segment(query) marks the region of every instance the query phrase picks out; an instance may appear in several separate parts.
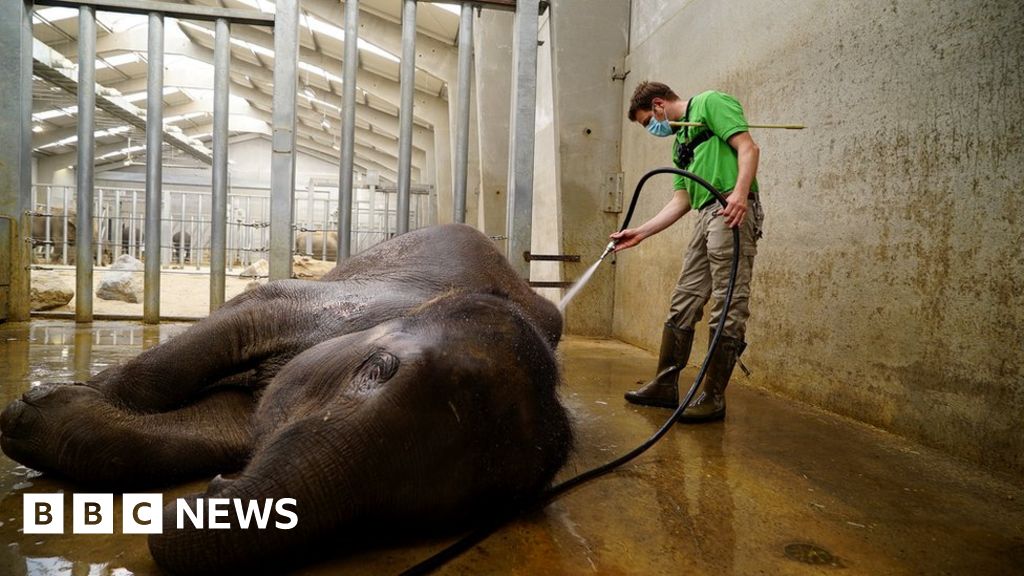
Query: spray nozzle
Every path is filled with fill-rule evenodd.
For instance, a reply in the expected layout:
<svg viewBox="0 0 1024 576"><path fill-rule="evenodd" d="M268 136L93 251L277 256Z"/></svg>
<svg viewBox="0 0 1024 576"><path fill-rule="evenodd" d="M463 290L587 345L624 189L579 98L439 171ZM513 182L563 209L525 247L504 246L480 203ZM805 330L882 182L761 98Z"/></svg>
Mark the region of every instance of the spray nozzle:
<svg viewBox="0 0 1024 576"><path fill-rule="evenodd" d="M612 252L615 246L615 241L613 240L608 243L608 244L601 256L600 255L599 261L604 259L608 254Z"/></svg>

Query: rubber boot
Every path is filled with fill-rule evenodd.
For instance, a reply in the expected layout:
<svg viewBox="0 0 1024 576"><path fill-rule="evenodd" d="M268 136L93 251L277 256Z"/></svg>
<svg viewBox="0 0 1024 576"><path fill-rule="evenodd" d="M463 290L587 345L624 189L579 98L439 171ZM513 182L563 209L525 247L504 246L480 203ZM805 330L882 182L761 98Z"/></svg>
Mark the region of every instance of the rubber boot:
<svg viewBox="0 0 1024 576"><path fill-rule="evenodd" d="M631 403L643 405L670 408L676 408L678 404L678 381L680 370L675 370L666 374L661 374L666 370L674 366L684 366L689 356L692 344L694 332L692 328L680 328L667 323L664 326L657 372L655 378L636 391L625 392L625 399Z"/></svg>
<svg viewBox="0 0 1024 576"><path fill-rule="evenodd" d="M723 334L711 358L701 391L678 418L678 422L693 423L714 421L724 419L726 411L725 391L730 379L734 366L746 345L744 341ZM714 337L712 332L709 344Z"/></svg>

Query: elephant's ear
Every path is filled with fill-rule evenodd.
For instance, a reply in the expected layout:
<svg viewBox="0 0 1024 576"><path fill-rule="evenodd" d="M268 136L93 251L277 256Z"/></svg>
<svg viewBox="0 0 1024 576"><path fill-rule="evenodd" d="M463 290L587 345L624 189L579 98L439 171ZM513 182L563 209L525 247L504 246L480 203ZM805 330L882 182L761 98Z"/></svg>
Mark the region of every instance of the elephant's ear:
<svg viewBox="0 0 1024 576"><path fill-rule="evenodd" d="M353 379L357 389L372 389L388 381L397 373L400 363L398 357L386 351L378 350L363 362L358 369Z"/></svg>

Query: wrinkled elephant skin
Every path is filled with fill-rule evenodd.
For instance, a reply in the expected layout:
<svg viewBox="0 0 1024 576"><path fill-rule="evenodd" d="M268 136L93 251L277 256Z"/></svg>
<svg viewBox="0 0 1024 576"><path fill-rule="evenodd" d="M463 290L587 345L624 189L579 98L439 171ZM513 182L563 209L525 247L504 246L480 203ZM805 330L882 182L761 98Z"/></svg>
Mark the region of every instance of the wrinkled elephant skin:
<svg viewBox="0 0 1024 576"><path fill-rule="evenodd" d="M415 231L395 238L341 264L320 281L276 281L239 296L183 334L146 351L125 364L105 370L83 384L37 386L9 405L0 418L2 451L23 464L110 491L162 484L198 475L219 473L205 492L186 499L227 498L250 504L293 497L297 523L292 529L275 528L276 514L266 529L240 528L233 512L227 516L231 529L176 529L176 502L165 505L163 534L150 535L150 549L159 566L172 573L239 573L277 565L301 548L327 553L356 535L463 528L474 518L531 499L547 486L568 457L572 438L568 418L556 395L559 374L554 353L561 332L561 317L554 305L532 292L485 236L467 226L451 225Z"/></svg>

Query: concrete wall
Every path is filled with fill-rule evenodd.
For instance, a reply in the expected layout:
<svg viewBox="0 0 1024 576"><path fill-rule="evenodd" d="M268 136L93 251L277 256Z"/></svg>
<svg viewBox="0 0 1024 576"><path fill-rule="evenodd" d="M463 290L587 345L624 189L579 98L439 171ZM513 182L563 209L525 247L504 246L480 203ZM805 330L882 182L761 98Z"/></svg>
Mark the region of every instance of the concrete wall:
<svg viewBox="0 0 1024 576"><path fill-rule="evenodd" d="M484 10L476 18L474 26L474 70L475 96L473 103L478 121L478 145L480 194L478 199L476 223L479 229L490 236L504 236L506 223L507 187L509 159L509 140L512 79L512 33L515 15L508 11ZM497 246L504 250L505 242L496 242Z"/></svg>
<svg viewBox="0 0 1024 576"><path fill-rule="evenodd" d="M754 371L752 382L942 449L998 470L1024 476L1024 434L1019 422L1024 409L1024 249L1024 226L1020 199L1024 161L1024 5L1014 0L965 2L883 0L852 3L801 0L759 3L736 0L634 0L626 98L643 78L664 80L685 97L712 87L730 92L744 102L750 121L807 123L803 132L752 130L762 149L760 178L767 215L766 234L756 259L746 362ZM667 303L693 223L692 215L619 259L615 285L614 333L619 338L655 351ZM670 145L625 122L622 157L628 191L645 170L670 162ZM635 224L655 213L668 197L669 179L646 191Z"/></svg>
<svg viewBox="0 0 1024 576"><path fill-rule="evenodd" d="M627 47L629 11L627 2L594 2L590 0L560 0L550 5L549 42L541 47L541 54L550 45L553 109L555 155L543 156L538 146L538 162L555 166L560 198L558 214L560 253L580 256L580 263L567 263L562 266L562 277L568 281L578 280L605 248L608 234L617 229L621 214L604 211L608 194L620 169L620 153L623 82L612 77L621 73ZM602 264L584 290L580 291L566 311L566 331L575 334L606 337L611 335L614 265ZM547 77L539 75L539 84Z"/></svg>

